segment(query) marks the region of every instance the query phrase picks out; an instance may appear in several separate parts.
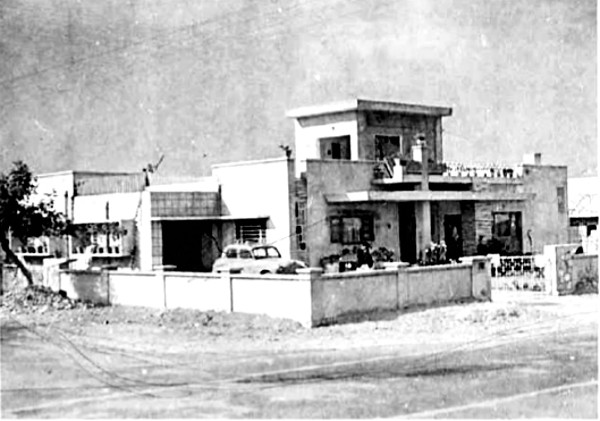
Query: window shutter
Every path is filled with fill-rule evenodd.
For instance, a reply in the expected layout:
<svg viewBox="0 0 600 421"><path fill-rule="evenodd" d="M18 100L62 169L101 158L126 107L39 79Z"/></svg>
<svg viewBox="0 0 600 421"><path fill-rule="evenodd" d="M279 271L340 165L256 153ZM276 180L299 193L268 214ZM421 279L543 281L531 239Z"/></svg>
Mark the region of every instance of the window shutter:
<svg viewBox="0 0 600 421"><path fill-rule="evenodd" d="M370 216L363 216L361 219L361 239L364 241L374 241L374 234L373 217L369 215Z"/></svg>

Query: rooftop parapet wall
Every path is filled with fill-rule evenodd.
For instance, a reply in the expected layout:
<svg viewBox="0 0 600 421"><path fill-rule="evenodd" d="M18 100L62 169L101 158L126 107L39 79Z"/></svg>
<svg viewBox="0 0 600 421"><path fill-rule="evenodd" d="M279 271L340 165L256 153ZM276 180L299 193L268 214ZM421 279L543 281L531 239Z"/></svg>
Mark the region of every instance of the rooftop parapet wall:
<svg viewBox="0 0 600 421"><path fill-rule="evenodd" d="M290 209L291 203L295 188L295 180L293 175L294 167L293 161L285 158L257 161L243 162L213 166L213 175L219 182L221 186L221 212L223 216L234 216L240 219L248 219L259 218L268 219L267 230L267 242L275 245L284 256L290 256L291 252L290 244L293 238L292 228L292 215Z"/></svg>

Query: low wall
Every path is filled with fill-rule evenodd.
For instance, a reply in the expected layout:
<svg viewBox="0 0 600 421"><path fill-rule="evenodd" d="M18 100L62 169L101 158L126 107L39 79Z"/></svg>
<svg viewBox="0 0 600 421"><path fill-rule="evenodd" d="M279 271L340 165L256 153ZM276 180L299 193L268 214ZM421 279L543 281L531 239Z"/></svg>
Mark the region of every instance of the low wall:
<svg viewBox="0 0 600 421"><path fill-rule="evenodd" d="M311 282L308 274L272 276L268 275L258 276L231 275L231 286L232 298L231 307L232 311L257 314L266 314L273 317L294 319L305 326L311 327Z"/></svg>
<svg viewBox="0 0 600 421"><path fill-rule="evenodd" d="M470 298L488 300L492 291L487 258L474 258L468 263L426 267L407 268L401 263L387 269L323 275L322 270L314 268L299 270L297 275L263 275L121 271L88 271L60 270L57 285L51 287L65 290L69 297L102 303L161 308L186 308L204 311L230 311L260 314L295 320L308 327L348 321L361 314L401 309L412 306L451 302Z"/></svg>
<svg viewBox="0 0 600 421"><path fill-rule="evenodd" d="M564 245L553 245L545 246L544 250L545 268L544 267L545 276L550 287L550 293L554 295L562 295L586 293L598 293L598 254L573 254L578 244L566 244Z"/></svg>
<svg viewBox="0 0 600 421"><path fill-rule="evenodd" d="M425 305L453 301L470 298L472 294L472 278L471 264L450 264L444 265L425 267L418 267L405 269L403 276L401 276L401 282L406 282L406 295L400 303L405 306L418 305Z"/></svg>
<svg viewBox="0 0 600 421"><path fill-rule="evenodd" d="M216 274L207 274L187 273L165 272L163 273L165 288L165 307L170 308L183 308L200 310L205 311L211 310L218 311L232 311L231 302L231 283L229 277L224 278L220 275Z"/></svg>
<svg viewBox="0 0 600 421"><path fill-rule="evenodd" d="M2 283L2 290L9 290L15 288L25 288L27 285L27 281L24 275L18 270L17 266L11 263L3 262L1 269L2 273L1 277ZM35 284L43 284L44 274L41 266L28 266L28 268L32 274Z"/></svg>
<svg viewBox="0 0 600 421"><path fill-rule="evenodd" d="M491 300L491 283L489 267L489 260L485 257L470 257L466 263L423 267L407 267L402 264L396 264L396 268L372 271L319 275L313 273L311 296L312 314L312 325L316 326L352 320L356 315L389 310L398 310L414 306L453 302L466 299Z"/></svg>
<svg viewBox="0 0 600 421"><path fill-rule="evenodd" d="M160 272L115 271L106 271L109 276L109 285L110 303L115 304L137 306L142 306L156 308L164 308L166 303L165 290L165 284Z"/></svg>
<svg viewBox="0 0 600 421"><path fill-rule="evenodd" d="M314 281L311 288L312 318L313 325L320 325L349 320L358 314L386 310L396 310L398 306L398 269L387 269L378 271L350 272L324 275Z"/></svg>
<svg viewBox="0 0 600 421"><path fill-rule="evenodd" d="M58 289L66 292L67 296L71 298L89 301L102 304L109 304L110 302L108 283L108 274L104 272L81 270L77 271L69 270L64 270L59 272L58 279ZM51 283L48 287L55 289L55 284Z"/></svg>

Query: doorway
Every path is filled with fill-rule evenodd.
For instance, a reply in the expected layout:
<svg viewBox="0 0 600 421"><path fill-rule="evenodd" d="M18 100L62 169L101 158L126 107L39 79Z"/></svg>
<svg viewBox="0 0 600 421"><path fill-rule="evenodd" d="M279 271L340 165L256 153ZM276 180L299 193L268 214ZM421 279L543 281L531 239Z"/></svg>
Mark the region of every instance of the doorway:
<svg viewBox="0 0 600 421"><path fill-rule="evenodd" d="M447 246L447 257L451 260L456 260L463 255L462 221L462 216L459 214L455 215L444 215L444 240Z"/></svg>
<svg viewBox="0 0 600 421"><path fill-rule="evenodd" d="M400 258L401 261L409 263L417 263L416 244L416 226L415 203L400 203L398 206L399 219L398 224L399 224Z"/></svg>
<svg viewBox="0 0 600 421"><path fill-rule="evenodd" d="M212 233L212 224L202 221L162 221L162 228L163 254L163 265L175 266L177 271L198 272L206 272L211 270L214 259Z"/></svg>

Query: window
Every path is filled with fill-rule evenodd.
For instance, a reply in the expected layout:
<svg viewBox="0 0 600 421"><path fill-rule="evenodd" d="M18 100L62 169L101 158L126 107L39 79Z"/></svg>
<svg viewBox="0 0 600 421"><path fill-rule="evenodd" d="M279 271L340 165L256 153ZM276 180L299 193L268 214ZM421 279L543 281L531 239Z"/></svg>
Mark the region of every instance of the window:
<svg viewBox="0 0 600 421"><path fill-rule="evenodd" d="M253 252L255 259L261 259L269 257L270 258L280 258L281 256L276 248L272 247L258 247L253 249Z"/></svg>
<svg viewBox="0 0 600 421"><path fill-rule="evenodd" d="M495 252L510 254L517 254L522 252L522 233L521 212L499 212L497 213L493 213L493 222L494 220L492 235L495 247L498 249L493 251Z"/></svg>
<svg viewBox="0 0 600 421"><path fill-rule="evenodd" d="M236 239L241 242L263 243L266 239L266 220L254 220L241 222L236 223Z"/></svg>
<svg viewBox="0 0 600 421"><path fill-rule="evenodd" d="M228 258L237 258L237 250L233 248L231 248L226 250L225 255Z"/></svg>
<svg viewBox="0 0 600 421"><path fill-rule="evenodd" d="M33 237L28 239L23 243L19 240L15 238L11 239L11 248L18 253L35 254L49 254L50 244L49 237L42 236L40 237Z"/></svg>
<svg viewBox="0 0 600 421"><path fill-rule="evenodd" d="M565 188L563 187L557 187L557 198L558 212L560 213L564 213L565 211Z"/></svg>
<svg viewBox="0 0 600 421"><path fill-rule="evenodd" d="M74 227L74 231L72 237L72 254L83 253L89 246L93 246L92 251L93 254L101 254L120 255L122 252L122 243L123 236L128 232L122 228L119 223L103 223L101 224L79 224ZM153 249L159 246L161 240L159 237L161 229L159 225L153 225L152 232L153 256L155 251L158 256L158 251Z"/></svg>
<svg viewBox="0 0 600 421"><path fill-rule="evenodd" d="M239 252L239 258L244 259L251 259L253 258L252 253L248 250L244 249L240 249Z"/></svg>
<svg viewBox="0 0 600 421"><path fill-rule="evenodd" d="M339 159L350 160L350 136L339 136L335 137L321 138L319 139L320 145L321 159L332 159L341 160Z"/></svg>
<svg viewBox="0 0 600 421"><path fill-rule="evenodd" d="M171 217L194 216L209 216L218 215L219 211L218 208L219 204L218 193L210 192L153 192L151 195L151 215L155 217Z"/></svg>
<svg viewBox="0 0 600 421"><path fill-rule="evenodd" d="M401 153L400 143L400 136L396 136L376 135L375 137L376 159L383 160L387 158L395 157L396 155Z"/></svg>
<svg viewBox="0 0 600 421"><path fill-rule="evenodd" d="M353 215L351 216L335 216L330 218L330 227L331 241L332 243L355 244L374 240L373 225L373 215Z"/></svg>

